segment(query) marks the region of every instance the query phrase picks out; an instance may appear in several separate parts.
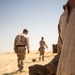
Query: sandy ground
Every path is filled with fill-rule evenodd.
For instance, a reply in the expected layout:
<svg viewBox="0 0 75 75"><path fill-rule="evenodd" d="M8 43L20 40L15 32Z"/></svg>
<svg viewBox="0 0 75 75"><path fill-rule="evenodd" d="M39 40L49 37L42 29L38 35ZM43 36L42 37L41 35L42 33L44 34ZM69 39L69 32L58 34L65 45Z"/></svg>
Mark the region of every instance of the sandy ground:
<svg viewBox="0 0 75 75"><path fill-rule="evenodd" d="M8 52L2 52L4 53L0 53L0 75L29 75L28 72L28 67L35 64L39 64L43 65L49 63L47 62L51 62L50 61L54 56L56 54L54 54L50 52L45 52L45 61L39 61L39 52L31 52L28 54L26 54L26 57L24 63L24 72L22 73L16 71L18 70L17 63L17 58L16 54L11 52L12 53ZM33 62L32 59L36 59L36 62Z"/></svg>

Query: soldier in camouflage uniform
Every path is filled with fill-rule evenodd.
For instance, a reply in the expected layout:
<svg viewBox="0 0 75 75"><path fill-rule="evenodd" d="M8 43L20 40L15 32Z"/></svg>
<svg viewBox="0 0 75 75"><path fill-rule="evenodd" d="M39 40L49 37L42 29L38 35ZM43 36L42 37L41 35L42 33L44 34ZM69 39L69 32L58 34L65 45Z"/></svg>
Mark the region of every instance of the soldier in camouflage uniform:
<svg viewBox="0 0 75 75"><path fill-rule="evenodd" d="M24 62L26 51L26 47L27 45L28 54L29 52L29 38L27 37L28 31L27 29L24 29L22 34L17 35L14 42L14 50L17 55L18 59L18 65L19 71L22 71L24 67L23 64L24 66Z"/></svg>
<svg viewBox="0 0 75 75"><path fill-rule="evenodd" d="M41 37L41 41L39 42L40 46L39 51L40 51L39 62L41 59L41 55L42 57L42 61L44 61L44 59L45 47L48 48L48 47L45 42L44 39L44 37Z"/></svg>

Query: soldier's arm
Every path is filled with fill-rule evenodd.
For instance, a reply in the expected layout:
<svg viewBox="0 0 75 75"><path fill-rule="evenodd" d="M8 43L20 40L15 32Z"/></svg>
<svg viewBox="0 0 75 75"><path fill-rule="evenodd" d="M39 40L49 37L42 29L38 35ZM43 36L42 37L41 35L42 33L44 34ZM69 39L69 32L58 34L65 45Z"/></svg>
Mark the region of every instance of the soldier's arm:
<svg viewBox="0 0 75 75"><path fill-rule="evenodd" d="M29 54L30 48L29 43L29 39L30 38L26 37L26 44L28 52Z"/></svg>
<svg viewBox="0 0 75 75"><path fill-rule="evenodd" d="M44 45L45 45L47 49L48 47L45 41L44 40Z"/></svg>
<svg viewBox="0 0 75 75"><path fill-rule="evenodd" d="M16 41L16 39L15 37L14 44L14 52L17 53Z"/></svg>

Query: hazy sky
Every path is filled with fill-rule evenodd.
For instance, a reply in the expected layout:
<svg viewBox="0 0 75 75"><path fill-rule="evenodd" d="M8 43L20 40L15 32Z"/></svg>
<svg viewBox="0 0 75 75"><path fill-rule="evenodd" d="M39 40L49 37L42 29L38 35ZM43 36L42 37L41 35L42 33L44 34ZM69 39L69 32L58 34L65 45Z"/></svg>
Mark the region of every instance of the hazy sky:
<svg viewBox="0 0 75 75"><path fill-rule="evenodd" d="M63 10L62 6L65 4L66 4L67 0L0 0L0 51L10 51L8 52L13 51L14 45L14 40L16 35L22 33L23 29L25 28L29 30L29 34L28 34L30 41L30 48L31 52L33 50L38 50L39 46L39 42L41 38L42 35L44 37L47 44L49 48L48 49L48 50L52 50L52 44L56 44L57 43L58 33L58 26L60 15L62 14Z"/></svg>

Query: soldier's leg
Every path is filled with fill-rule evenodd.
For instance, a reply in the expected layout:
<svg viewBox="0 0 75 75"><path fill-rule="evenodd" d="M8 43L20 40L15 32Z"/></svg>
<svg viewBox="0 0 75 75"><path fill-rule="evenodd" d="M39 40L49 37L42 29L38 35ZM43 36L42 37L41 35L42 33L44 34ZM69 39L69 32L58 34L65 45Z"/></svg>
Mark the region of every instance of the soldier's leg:
<svg viewBox="0 0 75 75"><path fill-rule="evenodd" d="M23 68L21 61L20 57L19 59L18 57L18 67L20 72Z"/></svg>
<svg viewBox="0 0 75 75"><path fill-rule="evenodd" d="M23 70L24 66L24 59L21 59L20 64L20 70Z"/></svg>
<svg viewBox="0 0 75 75"><path fill-rule="evenodd" d="M41 61L41 51L40 49L39 61Z"/></svg>
<svg viewBox="0 0 75 75"><path fill-rule="evenodd" d="M24 60L21 60L21 65L24 65Z"/></svg>
<svg viewBox="0 0 75 75"><path fill-rule="evenodd" d="M21 64L22 68L21 67L22 71L24 67L24 60L21 60Z"/></svg>
<svg viewBox="0 0 75 75"><path fill-rule="evenodd" d="M24 62L25 56L25 51L24 49L21 55L21 68L23 71L24 66Z"/></svg>
<svg viewBox="0 0 75 75"><path fill-rule="evenodd" d="M17 52L18 60L18 66L20 72L23 68L23 61L25 57L25 48L23 47L18 47L18 54Z"/></svg>
<svg viewBox="0 0 75 75"><path fill-rule="evenodd" d="M18 67L20 71L20 63L21 61L18 56Z"/></svg>
<svg viewBox="0 0 75 75"><path fill-rule="evenodd" d="M18 66L20 72L23 68L22 61L22 54L21 52L18 56Z"/></svg>
<svg viewBox="0 0 75 75"><path fill-rule="evenodd" d="M22 54L21 58L22 56L21 61L21 65L24 65L24 58Z"/></svg>
<svg viewBox="0 0 75 75"><path fill-rule="evenodd" d="M42 56L42 61L44 61L44 53Z"/></svg>
<svg viewBox="0 0 75 75"><path fill-rule="evenodd" d="M21 70L23 70L24 66L24 62L23 61L25 60L21 60Z"/></svg>
<svg viewBox="0 0 75 75"><path fill-rule="evenodd" d="M39 61L41 61L41 54L39 57Z"/></svg>
<svg viewBox="0 0 75 75"><path fill-rule="evenodd" d="M44 61L44 50L43 48L42 55L42 61Z"/></svg>

